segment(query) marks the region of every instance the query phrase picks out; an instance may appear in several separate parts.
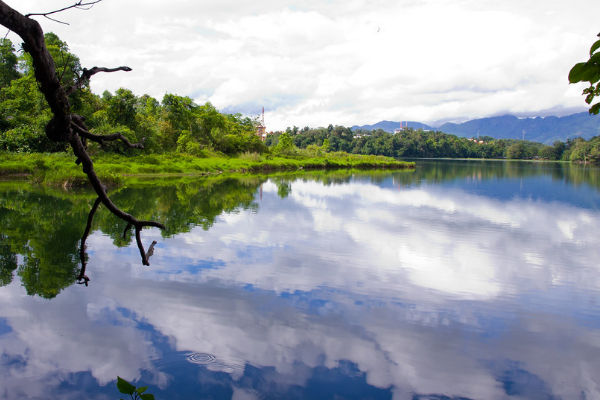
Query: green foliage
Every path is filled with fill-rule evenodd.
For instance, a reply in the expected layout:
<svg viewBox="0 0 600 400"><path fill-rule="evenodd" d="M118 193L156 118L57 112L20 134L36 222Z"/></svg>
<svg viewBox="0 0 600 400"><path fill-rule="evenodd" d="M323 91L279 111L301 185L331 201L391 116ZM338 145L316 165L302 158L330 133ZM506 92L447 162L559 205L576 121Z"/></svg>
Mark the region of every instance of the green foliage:
<svg viewBox="0 0 600 400"><path fill-rule="evenodd" d="M82 90L75 91L70 97L72 112L84 116L88 127L96 134L104 135L120 132L133 143L144 141L144 153L160 153L176 151L198 156L205 156L215 153L233 155L248 151L262 153L268 150L254 133L256 122L239 114L231 115L221 114L210 102L199 106L188 97L166 94L161 103L146 94L138 98L130 89L120 88L114 94L106 91L100 96L94 95L86 85ZM45 127L52 115L44 98L37 87L30 56L26 52L19 58L10 40L1 40L0 45L0 149L16 152L48 152L65 151L68 144L52 142L46 138ZM47 47L54 60L62 85L67 86L76 82L82 71L79 58L69 51L68 45L52 33L46 33L45 38ZM106 143L102 146L89 143L90 154L109 153L129 154L140 151L126 148L119 142Z"/></svg>
<svg viewBox="0 0 600 400"><path fill-rule="evenodd" d="M207 157L203 158L185 154L174 153L130 156L105 153L98 154L95 158L95 169L105 185L112 186L120 185L128 180L129 176L153 174L183 174L187 175L243 171L267 171L291 169L330 168L392 168L397 169L414 168L414 163L408 163L381 156L362 156L349 154L342 152L333 152L313 157L300 154L288 157L247 153L241 158L228 158L206 151ZM32 174L33 182L42 184L67 187L88 185L86 176L76 164L74 156L65 153L45 154L28 154L3 152L0 158L0 175L24 173Z"/></svg>
<svg viewBox="0 0 600 400"><path fill-rule="evenodd" d="M137 130L137 121L136 119L137 111L136 107L138 100L134 94L130 90L121 88L116 91L114 96L112 95L105 97L106 117L108 124L115 126L123 126L128 128L132 131Z"/></svg>
<svg viewBox="0 0 600 400"><path fill-rule="evenodd" d="M12 43L9 39L0 39L0 89L9 86L12 81L19 78L21 75L18 70L18 58L15 53L15 50Z"/></svg>
<svg viewBox="0 0 600 400"><path fill-rule="evenodd" d="M65 151L66 144L52 142L45 137L45 126L51 117L51 113L45 100L37 86L30 56L26 52L18 59L20 64L19 69L23 71L22 75L10 71L14 69L14 59L17 57L9 41L0 46L0 57L6 61L4 65L0 65L0 75L9 77L0 88L0 149L23 152ZM81 70L78 57L69 52L67 45L63 42L53 33L46 33L45 38L47 47L54 60L61 79L61 83L65 85L74 83ZM79 111L82 105L81 100L87 96L84 92L72 96L75 111Z"/></svg>
<svg viewBox="0 0 600 400"><path fill-rule="evenodd" d="M146 386L137 388L132 384L125 380L117 376L117 387L120 393L130 395L132 400L155 400L154 395L145 393L148 387Z"/></svg>
<svg viewBox="0 0 600 400"><path fill-rule="evenodd" d="M297 148L291 136L288 132L283 132L279 137L278 143L274 150L277 154L284 155L292 155L297 154Z"/></svg>
<svg viewBox="0 0 600 400"><path fill-rule="evenodd" d="M524 144L521 142L517 142L508 147L506 153L506 158L511 159L522 159L526 158L526 150Z"/></svg>
<svg viewBox="0 0 600 400"><path fill-rule="evenodd" d="M589 110L589 114L596 114L600 113L600 102L591 105L595 97L600 95L600 52L596 52L600 47L600 40L598 40L590 47L590 59L586 62L577 63L570 71L568 78L570 83L589 82L590 86L582 91L585 98L586 103L591 106Z"/></svg>
<svg viewBox="0 0 600 400"><path fill-rule="evenodd" d="M568 140L566 144L565 155L566 159L573 162L592 163L600 163L600 137L596 136L587 141L582 138L577 138L573 140Z"/></svg>
<svg viewBox="0 0 600 400"><path fill-rule="evenodd" d="M202 145L195 141L190 132L191 131L183 130L177 140L177 150L178 152L196 156L197 157L207 157L208 154L203 150Z"/></svg>
<svg viewBox="0 0 600 400"><path fill-rule="evenodd" d="M82 69L79 58L69 51L68 45L64 41L60 40L58 36L51 32L44 34L46 46L54 61L58 75L59 73L60 83L64 86L74 84L78 79L81 73ZM31 64L28 64L28 69L31 70Z"/></svg>
<svg viewBox="0 0 600 400"><path fill-rule="evenodd" d="M462 138L440 132L407 129L400 134L393 135L380 129L371 131L359 130L354 131L349 128L339 126L333 127L313 129L306 128L293 135L294 130L289 128L284 132L278 132L268 137L266 143L270 145L275 154L286 154L279 152L281 137L291 137L297 149L290 153L307 157L320 157L327 153L340 151L365 155L379 155L398 158L506 158L508 149L511 145L521 142L525 149L517 154L512 151L511 156L526 159L541 157L540 153L544 148L553 149L540 143L510 140L495 140L491 137L487 137L481 140Z"/></svg>

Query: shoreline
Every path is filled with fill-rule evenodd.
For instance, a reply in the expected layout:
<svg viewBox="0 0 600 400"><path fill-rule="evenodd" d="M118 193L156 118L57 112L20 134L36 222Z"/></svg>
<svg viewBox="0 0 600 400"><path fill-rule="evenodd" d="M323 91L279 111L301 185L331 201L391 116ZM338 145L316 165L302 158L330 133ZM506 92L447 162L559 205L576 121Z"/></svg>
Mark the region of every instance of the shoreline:
<svg viewBox="0 0 600 400"><path fill-rule="evenodd" d="M103 183L108 186L119 186L132 178L142 178L197 177L226 174L253 174L282 171L322 170L339 169L373 169L414 170L416 163L380 156L348 154L339 153L328 153L319 157L308 157L296 156L286 157L254 154L235 158L220 157L200 158L184 154L172 153L129 156L106 154L94 156L94 165L96 172ZM65 153L2 153L0 164L0 179L27 179L34 184L69 187L88 185L87 177L75 163L75 156Z"/></svg>

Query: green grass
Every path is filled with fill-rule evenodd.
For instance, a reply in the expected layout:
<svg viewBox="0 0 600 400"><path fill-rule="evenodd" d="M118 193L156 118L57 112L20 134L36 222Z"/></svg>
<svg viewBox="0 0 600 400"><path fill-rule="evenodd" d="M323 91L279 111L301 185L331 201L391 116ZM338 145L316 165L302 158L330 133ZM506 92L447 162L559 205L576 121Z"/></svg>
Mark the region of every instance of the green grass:
<svg viewBox="0 0 600 400"><path fill-rule="evenodd" d="M262 155L254 153L246 153L236 158L218 157L200 158L185 154L173 153L158 155L142 155L130 157L111 154L98 155L94 157L94 167L102 182L109 186L120 185L131 177L140 176L199 175L242 172L260 172L342 168L361 169L383 168L388 169L410 169L416 167L414 162L398 161L392 158L380 156L365 156L338 152L334 153L326 153L317 157L309 157L301 155L285 156ZM66 153L27 154L1 152L0 157L0 175L10 176L27 174L34 183L58 186L80 186L87 185L87 178L80 166L75 164L75 157Z"/></svg>

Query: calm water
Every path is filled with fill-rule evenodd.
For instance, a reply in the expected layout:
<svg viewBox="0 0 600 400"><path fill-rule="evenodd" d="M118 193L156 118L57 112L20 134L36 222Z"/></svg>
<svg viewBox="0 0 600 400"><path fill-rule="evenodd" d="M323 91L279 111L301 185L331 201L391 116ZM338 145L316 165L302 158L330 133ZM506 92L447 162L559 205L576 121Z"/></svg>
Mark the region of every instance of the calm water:
<svg viewBox="0 0 600 400"><path fill-rule="evenodd" d="M163 399L600 399L600 170L589 167L500 162L421 161L415 172L313 173L230 179L220 177L165 183L146 181L112 192L113 201L138 217L159 219L169 230L144 230L143 242L158 241L150 266L142 266L135 242L121 238L124 224L102 209L96 216L94 232L88 240L88 286L73 284L79 269L77 247L94 197L91 193L32 188L22 183L0 183L0 399L118 399L117 375L134 382Z"/></svg>

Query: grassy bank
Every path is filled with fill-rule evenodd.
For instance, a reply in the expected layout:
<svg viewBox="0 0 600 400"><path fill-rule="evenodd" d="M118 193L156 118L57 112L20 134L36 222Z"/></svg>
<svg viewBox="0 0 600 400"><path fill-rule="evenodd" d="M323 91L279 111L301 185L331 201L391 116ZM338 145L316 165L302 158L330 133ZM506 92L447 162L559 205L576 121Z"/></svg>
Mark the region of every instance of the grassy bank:
<svg viewBox="0 0 600 400"><path fill-rule="evenodd" d="M349 168L356 169L378 168L393 169L409 169L415 167L415 163L400 161L381 156L365 156L337 152L339 153L328 153L318 157L303 157L299 156L275 157L270 155L246 154L236 158L216 157L202 158L176 153L157 155L142 155L130 157L110 154L98 155L94 158L95 170L106 185L119 185L132 176L204 175L237 172L262 172L307 169ZM80 166L76 165L74 156L64 153L41 154L37 153L26 154L20 153L0 153L0 176L29 176L34 183L53 185L76 186L87 184L87 179Z"/></svg>

